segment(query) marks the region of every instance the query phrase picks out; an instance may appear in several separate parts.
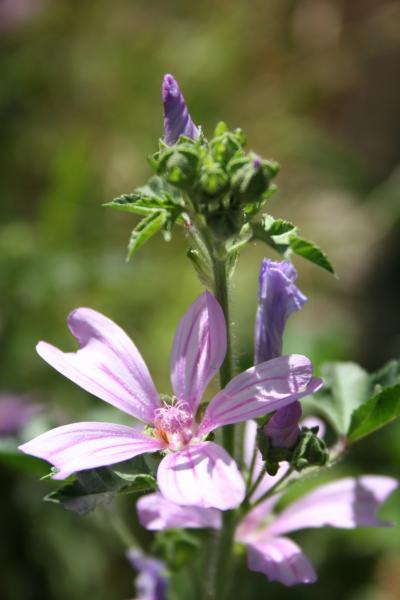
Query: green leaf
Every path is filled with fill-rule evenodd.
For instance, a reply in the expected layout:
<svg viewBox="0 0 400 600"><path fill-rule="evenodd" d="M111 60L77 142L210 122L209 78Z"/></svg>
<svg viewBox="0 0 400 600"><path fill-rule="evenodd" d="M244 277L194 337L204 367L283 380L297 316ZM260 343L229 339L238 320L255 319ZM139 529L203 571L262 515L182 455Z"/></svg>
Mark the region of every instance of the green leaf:
<svg viewBox="0 0 400 600"><path fill-rule="evenodd" d="M128 251L127 260L129 260L140 247L161 229L166 222L168 216L166 211L156 211L145 217L133 230L128 245Z"/></svg>
<svg viewBox="0 0 400 600"><path fill-rule="evenodd" d="M291 233L295 232L297 229L295 225L288 221L281 219L275 219L271 215L265 214L267 215L263 215L261 222L265 231L267 231L270 236L280 236L284 234Z"/></svg>
<svg viewBox="0 0 400 600"><path fill-rule="evenodd" d="M154 478L150 473L138 472L146 467L145 462L139 457L138 462L134 459L114 466L87 470L77 473L76 478L73 482L47 495L44 500L60 504L67 510L83 515L93 510L99 506L109 506L117 494L142 493L156 490L156 483Z"/></svg>
<svg viewBox="0 0 400 600"><path fill-rule="evenodd" d="M391 387L387 387L376 394L353 412L348 433L348 440L352 443L359 440L386 425L395 419L400 416L400 383Z"/></svg>
<svg viewBox="0 0 400 600"><path fill-rule="evenodd" d="M350 426L351 416L354 410L364 403L369 396L371 388L368 373L355 363L347 362L339 362L325 364L322 373L325 383L325 389L319 393L312 396L305 401L305 405L312 411L316 411L322 415L327 419L340 435L346 435Z"/></svg>
<svg viewBox="0 0 400 600"><path fill-rule="evenodd" d="M292 252L310 261L333 274L335 273L333 268L325 253L314 243L298 236L297 227L291 222L281 219L276 219L268 214L264 214L259 223L253 224L253 238L258 239L266 243L276 251L285 257L289 257Z"/></svg>
<svg viewBox="0 0 400 600"><path fill-rule="evenodd" d="M104 204L103 206L113 208L125 212L146 216L162 209L171 211L182 210L184 204L181 193L157 176L151 178L147 184L136 189L131 194L124 194L110 202Z"/></svg>
<svg viewBox="0 0 400 600"><path fill-rule="evenodd" d="M324 252L313 242L306 240L295 235L296 236L290 237L289 241L290 247L294 253L306 259L333 274L336 273L335 272L329 260Z"/></svg>
<svg viewBox="0 0 400 600"><path fill-rule="evenodd" d="M371 381L372 385L380 388L384 387L393 386L400 383L400 360L394 359L385 364L381 369L371 375Z"/></svg>
<svg viewBox="0 0 400 600"><path fill-rule="evenodd" d="M277 252L285 257L289 257L290 253L290 247L288 242L282 241L284 242L278 241L266 231L263 227L261 223L256 223L252 225L253 233L253 239L257 239L267 244Z"/></svg>

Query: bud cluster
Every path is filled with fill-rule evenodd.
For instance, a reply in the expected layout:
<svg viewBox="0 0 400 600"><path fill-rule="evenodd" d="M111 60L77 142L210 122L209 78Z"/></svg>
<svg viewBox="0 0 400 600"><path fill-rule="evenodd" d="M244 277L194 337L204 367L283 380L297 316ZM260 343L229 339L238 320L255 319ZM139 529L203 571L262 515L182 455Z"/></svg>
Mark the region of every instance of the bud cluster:
<svg viewBox="0 0 400 600"><path fill-rule="evenodd" d="M209 141L201 134L196 140L182 134L172 147L161 140L159 150L150 158L150 163L158 175L184 193L190 206L188 211L201 216L216 238L223 241L237 234L251 217L258 212L272 190L271 181L280 168L274 161L263 160L252 152L246 153L244 149L246 142L242 130L229 131L224 123L220 123L216 128L214 137Z"/></svg>
<svg viewBox="0 0 400 600"><path fill-rule="evenodd" d="M275 475L278 470L280 462L284 461L289 463L294 470L299 471L312 466L322 466L326 464L329 457L328 449L324 441L318 435L318 427L302 427L296 442L291 448L284 446L278 448L266 434L264 429L259 429L257 439L258 446L265 464L266 471L271 475Z"/></svg>

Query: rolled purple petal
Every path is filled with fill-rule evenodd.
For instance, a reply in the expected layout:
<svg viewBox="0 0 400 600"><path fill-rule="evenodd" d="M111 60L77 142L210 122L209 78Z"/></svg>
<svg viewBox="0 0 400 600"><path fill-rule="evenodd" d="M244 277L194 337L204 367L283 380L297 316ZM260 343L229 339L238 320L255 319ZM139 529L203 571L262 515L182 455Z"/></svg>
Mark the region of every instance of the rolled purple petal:
<svg viewBox="0 0 400 600"><path fill-rule="evenodd" d="M198 506L180 506L168 500L161 493L155 493L140 497L136 505L140 523L146 528L150 530L164 530L174 528L208 528L219 529L221 525L221 512L213 508L205 508Z"/></svg>
<svg viewBox="0 0 400 600"><path fill-rule="evenodd" d="M171 74L165 74L162 86L162 95L164 115L164 140L169 145L175 144L179 137L183 135L195 140L199 137L200 132L193 122L188 111L183 95L177 82Z"/></svg>
<svg viewBox="0 0 400 600"><path fill-rule="evenodd" d="M198 506L206 508L210 507L225 510L237 507L245 497L245 485L241 474L235 462L220 445L210 442L201 442L189 446L180 451L172 453L163 458L158 468L157 479L161 493L170 501L183 506Z"/></svg>
<svg viewBox="0 0 400 600"><path fill-rule="evenodd" d="M0 436L11 436L18 435L23 427L32 419L34 415L41 410L42 406L38 404L30 402L26 397L9 394L2 394L0 397Z"/></svg>
<svg viewBox="0 0 400 600"><path fill-rule="evenodd" d="M299 401L295 401L287 406L278 410L271 418L263 428L263 432L269 439L273 447L278 448L292 448L296 443L300 433L299 421L300 421L302 414L301 405Z"/></svg>
<svg viewBox="0 0 400 600"><path fill-rule="evenodd" d="M301 309L307 301L307 297L298 289L294 283L297 277L297 272L293 265L287 261L275 262L265 258L262 262L259 277L259 298L255 331L255 360L257 364L282 355L282 342L284 327L289 316L294 312Z"/></svg>
<svg viewBox="0 0 400 600"><path fill-rule="evenodd" d="M135 600L167 600L168 580L166 576L166 566L163 562L152 557L147 556L135 548L128 550L126 556L129 561L138 574L135 580L136 591L138 595L136 596Z"/></svg>
<svg viewBox="0 0 400 600"><path fill-rule="evenodd" d="M312 377L312 364L305 356L293 354L268 361L251 368L232 379L230 383L213 398L208 406L199 429L199 434L203 435L220 426L244 421L261 416L284 407L304 396L311 394L321 387L322 381Z"/></svg>
<svg viewBox="0 0 400 600"><path fill-rule="evenodd" d="M247 545L247 556L248 566L250 570L262 573L267 576L270 581L277 581L287 586L299 584L310 584L315 582L317 578L316 574L311 564L308 559L302 552L300 548L290 539L283 537L278 537L262 542L252 542Z"/></svg>
<svg viewBox="0 0 400 600"><path fill-rule="evenodd" d="M390 477L378 476L363 476L356 478L346 478L321 486L292 504L280 514L267 530L269 535L277 535L301 529L328 526L349 529L363 527L382 527L391 526L388 522L381 520L376 514L379 508L398 486L398 482Z"/></svg>
<svg viewBox="0 0 400 600"><path fill-rule="evenodd" d="M19 449L25 453L46 460L59 470L52 479L64 479L73 473L86 469L109 465L124 461L144 453L157 451L165 447L163 443L142 433L134 428L123 425L97 422L83 422L58 427L47 432L20 446Z"/></svg>
<svg viewBox="0 0 400 600"><path fill-rule="evenodd" d="M205 292L192 304L178 325L173 345L171 357L171 380L174 393L178 400L188 402L194 414L208 384L217 372L225 357L227 341L225 320L221 307L212 294Z"/></svg>
<svg viewBox="0 0 400 600"><path fill-rule="evenodd" d="M87 391L125 412L146 423L152 424L155 409L160 406L160 400L147 368L135 345L121 328L105 316L89 308L78 308L68 316L68 327L79 342L81 348L76 352L66 353L47 343L41 341L37 346L37 353L55 369Z"/></svg>

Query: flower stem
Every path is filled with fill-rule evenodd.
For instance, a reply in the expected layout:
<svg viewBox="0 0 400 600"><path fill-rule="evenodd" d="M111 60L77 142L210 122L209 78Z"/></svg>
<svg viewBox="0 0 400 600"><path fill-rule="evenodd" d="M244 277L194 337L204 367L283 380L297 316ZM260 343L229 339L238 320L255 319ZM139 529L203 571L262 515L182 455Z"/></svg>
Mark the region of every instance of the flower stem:
<svg viewBox="0 0 400 600"><path fill-rule="evenodd" d="M287 481L292 474L294 470L290 467L282 477L270 488L251 505L246 507L244 511L241 516L242 517L269 498L275 494L285 489ZM253 489L251 493L255 493ZM265 470L262 474L265 475Z"/></svg>
<svg viewBox="0 0 400 600"><path fill-rule="evenodd" d="M236 520L235 511L227 511L223 513L223 519L222 528L215 542L215 557L214 574L213 597L219 600L223 600L228 592L228 585L231 580L232 564L232 555ZM232 344L231 325L229 311L228 278L226 260L217 258L213 253L211 257L213 267L214 283L214 294L220 305L223 311L225 319L227 331L227 352L219 373L221 390L229 383L233 375ZM223 427L223 444L228 453L234 457L235 447L235 429L233 425Z"/></svg>
<svg viewBox="0 0 400 600"><path fill-rule="evenodd" d="M221 366L219 373L221 390L229 383L233 375L231 336L231 327L229 311L228 286L228 279L226 269L226 261L212 256L213 271L214 277L214 294L220 305L223 311L226 324L227 334L227 350L223 364ZM224 446L228 453L233 455L234 451L234 425L223 427L223 438Z"/></svg>
<svg viewBox="0 0 400 600"><path fill-rule="evenodd" d="M264 478L266 471L263 467L255 481L250 487L245 499L245 502L250 500L251 497L254 493Z"/></svg>

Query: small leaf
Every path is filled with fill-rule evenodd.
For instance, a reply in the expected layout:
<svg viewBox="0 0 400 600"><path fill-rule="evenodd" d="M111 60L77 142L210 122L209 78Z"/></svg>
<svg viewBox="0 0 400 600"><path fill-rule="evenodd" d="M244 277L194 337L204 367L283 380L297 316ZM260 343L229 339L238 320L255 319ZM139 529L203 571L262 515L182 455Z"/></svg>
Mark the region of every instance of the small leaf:
<svg viewBox="0 0 400 600"><path fill-rule="evenodd" d="M139 493L152 491L156 490L156 483L154 478L150 473L136 472L140 469L146 469L145 463L141 457L138 461L132 460L110 467L105 467L78 472L73 482L47 495L44 500L61 504L65 509L84 515L99 506L109 506L117 494Z"/></svg>
<svg viewBox="0 0 400 600"><path fill-rule="evenodd" d="M170 186L158 176L155 176L150 179L146 185L135 189L131 194L124 194L110 202L104 204L103 206L114 208L120 211L146 216L154 212L162 209L174 211L178 209L180 212L185 204L179 191Z"/></svg>
<svg viewBox="0 0 400 600"><path fill-rule="evenodd" d="M371 388L368 373L362 369L359 365L349 362L338 362L325 364L322 373L325 383L325 388L320 392L305 400L304 404L312 411L316 411L327 419L340 435L346 435L350 424L352 412L356 409L368 399Z"/></svg>
<svg viewBox="0 0 400 600"><path fill-rule="evenodd" d="M310 261L331 273L334 274L335 272L329 260L324 252L313 242L301 238L297 236L290 237L289 243L291 248L294 253Z"/></svg>
<svg viewBox="0 0 400 600"><path fill-rule="evenodd" d="M388 387L380 391L359 407L352 413L351 421L348 433L348 439L351 443L359 440L386 425L395 419L400 416L400 383L391 387Z"/></svg>
<svg viewBox="0 0 400 600"><path fill-rule="evenodd" d="M259 223L252 224L253 234L253 239L257 239L267 244L277 252L283 256L288 257L290 253L290 247L288 243L277 242L268 232L264 230L263 226Z"/></svg>
<svg viewBox="0 0 400 600"><path fill-rule="evenodd" d="M163 227L167 219L167 211L157 211L146 216L133 230L128 245L128 251L127 260L129 260L138 249L149 239Z"/></svg>
<svg viewBox="0 0 400 600"><path fill-rule="evenodd" d="M282 219L275 219L270 215L263 215L262 222L264 229L272 236L280 236L289 232L293 232L297 230L296 226L290 222Z"/></svg>
<svg viewBox="0 0 400 600"><path fill-rule="evenodd" d="M289 257L292 252L308 260L334 274L334 270L329 260L324 252L313 242L304 239L298 236L297 231L297 227L291 222L281 219L276 219L268 214L264 214L259 223L253 224L253 238L261 240L285 257Z"/></svg>

